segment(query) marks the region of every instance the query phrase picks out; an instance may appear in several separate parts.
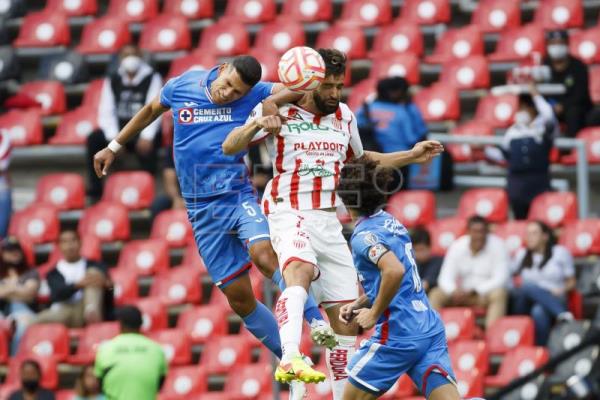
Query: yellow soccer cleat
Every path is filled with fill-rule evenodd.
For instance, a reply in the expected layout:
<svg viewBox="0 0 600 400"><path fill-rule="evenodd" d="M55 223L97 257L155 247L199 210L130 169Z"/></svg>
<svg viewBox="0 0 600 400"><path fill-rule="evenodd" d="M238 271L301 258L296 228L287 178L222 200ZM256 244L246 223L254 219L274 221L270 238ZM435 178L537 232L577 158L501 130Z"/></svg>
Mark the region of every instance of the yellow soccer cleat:
<svg viewBox="0 0 600 400"><path fill-rule="evenodd" d="M306 361L302 355L297 354L288 361L287 362L281 361L276 369L274 376L276 381L283 383L288 383L294 380L297 380L306 383L318 383L324 381L326 378L325 374L313 369Z"/></svg>

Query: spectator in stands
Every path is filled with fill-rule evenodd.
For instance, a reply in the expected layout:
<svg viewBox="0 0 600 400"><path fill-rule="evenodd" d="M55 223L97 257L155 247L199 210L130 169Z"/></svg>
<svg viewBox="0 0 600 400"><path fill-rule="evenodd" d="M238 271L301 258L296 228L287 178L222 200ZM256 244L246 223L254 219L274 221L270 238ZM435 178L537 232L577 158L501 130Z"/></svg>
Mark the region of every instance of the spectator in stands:
<svg viewBox="0 0 600 400"><path fill-rule="evenodd" d="M48 273L47 280L50 290L50 296L52 304L50 308L39 313L36 319L36 323L60 322L72 328L81 327L85 324L99 322L110 316L112 304L112 293L106 270L103 265L86 259L81 256L81 241L77 232L73 230L66 230L59 235L59 247L63 257L57 262L56 267Z"/></svg>
<svg viewBox="0 0 600 400"><path fill-rule="evenodd" d="M442 257L432 255L431 250L431 240L429 232L424 227L418 227L411 231L411 237L415 259L424 289L428 292L437 286L438 278L443 261Z"/></svg>
<svg viewBox="0 0 600 400"><path fill-rule="evenodd" d="M8 177L8 169L10 161L11 145L9 131L0 128L0 239L5 238L8 230L12 208L12 204L10 184Z"/></svg>
<svg viewBox="0 0 600 400"><path fill-rule="evenodd" d="M574 265L572 256L566 248L557 244L555 235L549 226L539 221L534 221L527 225L526 247L518 252L513 260L512 267L514 287L511 291L511 302L514 314L531 315L535 323L536 344L543 346L547 342L553 321L573 320L573 315L567 310L566 294L575 287L576 282Z"/></svg>
<svg viewBox="0 0 600 400"><path fill-rule="evenodd" d="M36 270L29 268L25 255L21 246L16 238L12 237L8 237L2 241L0 249L0 318L8 318L14 321L15 329L11 343L11 355L16 355L20 340L27 328L34 319L34 315L36 297L40 286L40 279Z"/></svg>
<svg viewBox="0 0 600 400"><path fill-rule="evenodd" d="M144 105L148 103L158 95L162 86L161 76L149 65L143 61L140 50L132 45L127 45L120 51L120 64L116 72L105 79L100 98L100 103L98 117L99 130L91 133L87 140L88 177L89 181L88 193L94 200L102 195L102 184L95 174L93 166L93 158L96 153L106 147L109 142L116 137L119 132L125 125ZM151 124L125 146L129 151L135 153L140 163L141 168L153 174L156 172L158 160L157 154L160 137L157 133L160 127L160 118Z"/></svg>
<svg viewBox="0 0 600 400"><path fill-rule="evenodd" d="M548 31L546 39L548 57L543 62L551 69L551 82L565 85L566 91L564 95L550 97L554 111L560 122L566 123L566 136L573 137L585 126L586 117L592 109L592 104L589 91L588 67L580 60L569 54L568 35L566 30Z"/></svg>
<svg viewBox="0 0 600 400"><path fill-rule="evenodd" d="M438 286L430 291L429 296L431 305L437 309L446 306L481 306L487 308L486 327L490 327L494 321L506 314L507 292L506 288L509 276L509 256L502 239L490 233L487 221L479 216L472 216L468 222L468 233L452 243L445 257L438 280Z"/></svg>
<svg viewBox="0 0 600 400"><path fill-rule="evenodd" d="M42 376L42 372L39 363L33 360L25 360L21 365L20 371L21 383L21 389L14 392L8 397L8 400L54 400L55 398L54 393L39 386Z"/></svg>
<svg viewBox="0 0 600 400"><path fill-rule="evenodd" d="M156 196L150 208L151 214L151 218L153 219L162 211L170 209L185 209L185 204L181 194L174 164L172 147L168 147L165 156L163 172L163 180L164 194L160 194Z"/></svg>
<svg viewBox="0 0 600 400"><path fill-rule="evenodd" d="M136 306L124 306L117 311L117 315L121 328L121 334L100 346L95 362L95 374L100 379L103 393L110 399L155 399L164 381L167 371L167 363L163 349L160 345L145 337L140 331L142 324L142 314Z"/></svg>
<svg viewBox="0 0 600 400"><path fill-rule="evenodd" d="M86 365L82 370L80 374L76 383L75 390L76 396L75 394L74 400L105 400L106 398L101 392L100 388L100 384L98 379L94 373L94 365Z"/></svg>

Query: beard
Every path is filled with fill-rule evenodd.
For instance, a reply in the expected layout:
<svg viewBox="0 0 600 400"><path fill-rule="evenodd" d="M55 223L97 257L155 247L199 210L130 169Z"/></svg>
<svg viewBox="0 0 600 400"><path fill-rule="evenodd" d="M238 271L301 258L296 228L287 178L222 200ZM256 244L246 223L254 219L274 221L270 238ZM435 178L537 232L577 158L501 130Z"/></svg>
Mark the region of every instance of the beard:
<svg viewBox="0 0 600 400"><path fill-rule="evenodd" d="M320 112L324 115L328 115L334 113L337 109L339 106L339 101L336 102L335 106L327 104L318 94L315 90L313 93L313 98L315 105Z"/></svg>

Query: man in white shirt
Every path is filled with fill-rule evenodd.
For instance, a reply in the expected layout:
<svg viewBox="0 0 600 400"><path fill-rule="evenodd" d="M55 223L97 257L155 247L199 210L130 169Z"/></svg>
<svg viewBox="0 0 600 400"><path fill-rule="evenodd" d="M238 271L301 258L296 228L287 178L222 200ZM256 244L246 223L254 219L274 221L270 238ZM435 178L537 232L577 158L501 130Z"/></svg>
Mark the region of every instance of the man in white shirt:
<svg viewBox="0 0 600 400"><path fill-rule="evenodd" d="M468 233L453 243L448 250L441 269L438 281L438 286L430 291L429 296L431 305L438 310L442 307L449 306L482 306L487 308L486 321L486 328L490 326L494 321L506 314L507 300L507 292L506 288L509 277L509 256L502 239L490 233L488 223L483 217L473 216L468 220Z"/></svg>

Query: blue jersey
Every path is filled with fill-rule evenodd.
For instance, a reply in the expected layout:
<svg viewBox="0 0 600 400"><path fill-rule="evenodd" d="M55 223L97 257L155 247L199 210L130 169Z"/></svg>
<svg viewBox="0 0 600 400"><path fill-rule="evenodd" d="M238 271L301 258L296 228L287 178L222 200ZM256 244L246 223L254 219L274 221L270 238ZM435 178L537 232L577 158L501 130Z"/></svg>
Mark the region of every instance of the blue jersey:
<svg viewBox="0 0 600 400"><path fill-rule="evenodd" d="M217 76L217 66L209 71L189 71L168 81L161 91L160 100L161 104L172 109L174 126L173 148L175 165L183 198L204 198L235 191L241 191L249 186L248 172L243 160L245 151L231 156L223 154L221 145L230 131L236 127L243 125L254 107L271 94L273 83L258 82L245 96L231 103L220 105L213 102L209 90L210 84Z"/></svg>
<svg viewBox="0 0 600 400"><path fill-rule="evenodd" d="M379 319L373 339L390 346L410 340L432 336L444 331L444 326L437 312L431 308L421 282L413 255L411 240L405 227L387 212L380 211L375 214L358 222L351 239L352 252L355 266L358 271L359 278L366 293L372 304L377 296L381 280L381 275L377 263L381 257L391 250L404 266L406 271L398 291L392 300L388 308Z"/></svg>

